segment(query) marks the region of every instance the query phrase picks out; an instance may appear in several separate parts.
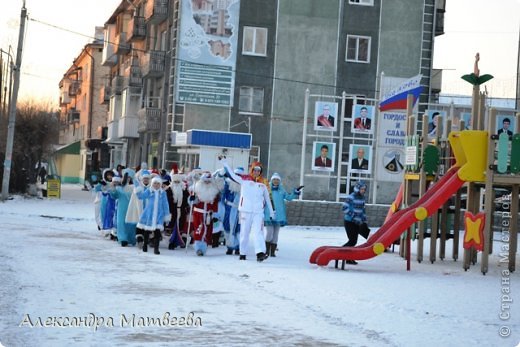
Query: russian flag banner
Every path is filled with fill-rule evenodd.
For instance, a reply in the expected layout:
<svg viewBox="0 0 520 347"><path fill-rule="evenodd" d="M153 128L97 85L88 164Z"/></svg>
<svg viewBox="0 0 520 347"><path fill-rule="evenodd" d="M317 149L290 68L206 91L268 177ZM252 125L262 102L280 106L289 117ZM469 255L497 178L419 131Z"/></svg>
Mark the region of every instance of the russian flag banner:
<svg viewBox="0 0 520 347"><path fill-rule="evenodd" d="M395 88L388 92L383 95L380 102L379 107L379 111L398 110L406 110L407 97L408 93L413 95L413 104L415 105L422 91L422 87L420 83L422 75L420 74L405 81Z"/></svg>

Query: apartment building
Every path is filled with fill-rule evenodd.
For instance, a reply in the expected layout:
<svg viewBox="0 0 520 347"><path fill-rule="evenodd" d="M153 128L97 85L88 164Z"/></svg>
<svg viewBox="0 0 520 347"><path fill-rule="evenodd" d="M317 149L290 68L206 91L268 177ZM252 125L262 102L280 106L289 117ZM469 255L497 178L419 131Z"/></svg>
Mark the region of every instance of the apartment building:
<svg viewBox="0 0 520 347"><path fill-rule="evenodd" d="M61 147L55 152L56 165L63 183L82 183L86 180L91 180L91 174L99 174L101 169L108 166L109 160L109 147L104 143L108 106L99 103L100 92L107 69L101 65L101 61L103 49L103 28L97 28L94 41L85 45L83 49L70 66L59 83L60 93L60 120L59 143Z"/></svg>
<svg viewBox="0 0 520 347"><path fill-rule="evenodd" d="M435 35L442 34L445 0L203 0L128 0L122 2L106 22L102 64L109 69L101 99L109 107L106 142L110 147L110 166L120 164L134 166L146 160L150 166L168 168L174 163L190 168L197 165L197 155L172 140L192 129L248 133L252 134L251 158L263 162L267 173L280 172L288 184L298 182L301 177L303 117L306 89L315 94L340 96L344 92L359 98L378 98L380 73L405 79L422 73L422 102L434 101L440 90L440 73L431 70ZM306 178L309 183L306 197L329 200L337 199L330 187L335 185L333 174L328 180L316 179L309 173ZM312 148L308 143L305 149L306 156L311 156ZM338 134L332 134L331 141L338 142Z"/></svg>

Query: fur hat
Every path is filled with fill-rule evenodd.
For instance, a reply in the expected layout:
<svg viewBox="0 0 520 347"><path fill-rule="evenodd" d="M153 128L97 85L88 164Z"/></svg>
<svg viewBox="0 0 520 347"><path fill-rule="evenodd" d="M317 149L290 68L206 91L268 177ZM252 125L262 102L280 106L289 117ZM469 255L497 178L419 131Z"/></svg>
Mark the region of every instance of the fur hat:
<svg viewBox="0 0 520 347"><path fill-rule="evenodd" d="M117 182L121 183L122 180L120 176L115 175L114 177L113 175L112 182Z"/></svg>
<svg viewBox="0 0 520 347"><path fill-rule="evenodd" d="M109 169L105 169L103 172L103 180L106 182L110 182L112 179L114 175L114 174L113 170ZM111 175L110 179L109 179L108 175Z"/></svg>
<svg viewBox="0 0 520 347"><path fill-rule="evenodd" d="M277 173L276 172L274 173L273 174L270 180L271 182L275 179L279 179L277 180L281 181L281 176Z"/></svg>
<svg viewBox="0 0 520 347"><path fill-rule="evenodd" d="M206 182L211 181L212 177L211 173L209 172L205 172L200 176L200 180L204 182Z"/></svg>
<svg viewBox="0 0 520 347"><path fill-rule="evenodd" d="M125 168L124 170L123 168L122 175L124 176L126 173L130 178L134 179L135 175L135 171L133 169L129 168Z"/></svg>
<svg viewBox="0 0 520 347"><path fill-rule="evenodd" d="M170 175L166 174L167 175L164 175L160 178L162 178L162 182L165 184L169 184L171 183L171 179Z"/></svg>
<svg viewBox="0 0 520 347"><path fill-rule="evenodd" d="M175 183L179 183L183 181L183 176L179 174L175 174L171 176L171 181Z"/></svg>
<svg viewBox="0 0 520 347"><path fill-rule="evenodd" d="M238 175L245 175L246 173L243 167L237 167L234 169L234 173Z"/></svg>
<svg viewBox="0 0 520 347"><path fill-rule="evenodd" d="M157 182L158 183L162 184L163 181L161 177L160 176L156 176L152 179L151 183L153 184Z"/></svg>
<svg viewBox="0 0 520 347"><path fill-rule="evenodd" d="M143 170L141 173L141 177L144 178L151 178L151 173L147 170Z"/></svg>
<svg viewBox="0 0 520 347"><path fill-rule="evenodd" d="M365 190L367 189L367 185L363 182L365 181L358 181L354 187L354 192L358 193L362 188L365 188Z"/></svg>

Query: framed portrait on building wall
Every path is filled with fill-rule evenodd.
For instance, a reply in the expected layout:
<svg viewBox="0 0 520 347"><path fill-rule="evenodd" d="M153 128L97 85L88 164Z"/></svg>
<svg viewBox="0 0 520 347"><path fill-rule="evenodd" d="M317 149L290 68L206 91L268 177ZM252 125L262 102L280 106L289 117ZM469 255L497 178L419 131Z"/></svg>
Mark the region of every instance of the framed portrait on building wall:
<svg viewBox="0 0 520 347"><path fill-rule="evenodd" d="M314 129L317 130L323 130L336 131L337 127L338 103L330 102L317 101L315 104Z"/></svg>
<svg viewBox="0 0 520 347"><path fill-rule="evenodd" d="M374 106L359 104L354 104L352 111L352 117L351 132L354 133L373 134L373 130L375 125L374 122L375 107Z"/></svg>
<svg viewBox="0 0 520 347"><path fill-rule="evenodd" d="M332 172L334 171L335 163L335 143L331 142L327 142L315 141L313 144L313 151L312 170Z"/></svg>
<svg viewBox="0 0 520 347"><path fill-rule="evenodd" d="M349 169L350 173L360 173L369 174L371 173L372 155L372 150L371 146L367 145L363 145L351 144L349 148L349 154L350 162Z"/></svg>

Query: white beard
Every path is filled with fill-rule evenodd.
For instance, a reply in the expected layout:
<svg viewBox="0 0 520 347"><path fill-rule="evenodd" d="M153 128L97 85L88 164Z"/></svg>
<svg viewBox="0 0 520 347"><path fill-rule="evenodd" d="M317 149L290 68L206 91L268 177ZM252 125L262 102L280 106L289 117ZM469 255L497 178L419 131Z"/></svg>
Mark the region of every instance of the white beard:
<svg viewBox="0 0 520 347"><path fill-rule="evenodd" d="M176 183L178 184L172 183L170 186L170 188L173 194L173 201L178 204L182 203L183 193L184 187L184 183L180 182L182 183Z"/></svg>
<svg viewBox="0 0 520 347"><path fill-rule="evenodd" d="M201 182L203 181L198 181L195 185L194 191L199 200L206 203L210 203L214 202L215 199L219 193L218 189L213 182L209 183Z"/></svg>
<svg viewBox="0 0 520 347"><path fill-rule="evenodd" d="M229 180L228 179L229 188L232 192L239 193L241 189L241 188L240 184L236 183L235 181Z"/></svg>

